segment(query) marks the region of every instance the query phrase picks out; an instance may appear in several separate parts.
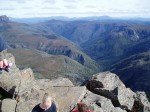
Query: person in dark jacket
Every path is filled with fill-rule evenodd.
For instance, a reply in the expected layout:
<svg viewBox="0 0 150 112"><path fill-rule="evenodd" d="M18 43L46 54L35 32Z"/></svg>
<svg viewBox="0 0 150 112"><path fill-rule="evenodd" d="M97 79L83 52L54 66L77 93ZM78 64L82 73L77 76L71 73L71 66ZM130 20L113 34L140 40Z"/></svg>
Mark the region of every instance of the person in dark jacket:
<svg viewBox="0 0 150 112"><path fill-rule="evenodd" d="M57 109L55 104L52 100L52 99L48 93L45 93L44 97L43 98L42 103L39 104L35 106L32 110L32 112L57 112Z"/></svg>
<svg viewBox="0 0 150 112"><path fill-rule="evenodd" d="M0 74L1 74L3 69L8 72L9 72L9 68L7 58L7 45L5 41L1 36L0 39Z"/></svg>

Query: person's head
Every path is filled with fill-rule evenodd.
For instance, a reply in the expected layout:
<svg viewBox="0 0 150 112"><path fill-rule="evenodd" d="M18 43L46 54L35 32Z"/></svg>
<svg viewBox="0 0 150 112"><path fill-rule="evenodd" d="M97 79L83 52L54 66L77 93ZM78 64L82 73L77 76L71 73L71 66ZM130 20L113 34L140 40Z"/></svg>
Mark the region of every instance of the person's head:
<svg viewBox="0 0 150 112"><path fill-rule="evenodd" d="M47 93L45 93L42 100L42 104L44 107L45 108L49 108L50 107L52 103L52 99L50 95Z"/></svg>
<svg viewBox="0 0 150 112"><path fill-rule="evenodd" d="M77 104L78 108L78 111L81 112L89 112L89 109L87 105L83 103L79 103Z"/></svg>

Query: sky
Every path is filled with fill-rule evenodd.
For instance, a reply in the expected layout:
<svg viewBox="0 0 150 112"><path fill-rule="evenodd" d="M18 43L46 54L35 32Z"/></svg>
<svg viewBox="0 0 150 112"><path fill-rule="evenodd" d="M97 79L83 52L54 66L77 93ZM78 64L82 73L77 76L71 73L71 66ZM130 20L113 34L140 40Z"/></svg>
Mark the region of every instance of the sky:
<svg viewBox="0 0 150 112"><path fill-rule="evenodd" d="M10 17L22 18L39 17L45 17L58 16L77 17L97 16L102 16L121 17L135 17L150 18L150 0L0 0L0 15L6 15Z"/></svg>

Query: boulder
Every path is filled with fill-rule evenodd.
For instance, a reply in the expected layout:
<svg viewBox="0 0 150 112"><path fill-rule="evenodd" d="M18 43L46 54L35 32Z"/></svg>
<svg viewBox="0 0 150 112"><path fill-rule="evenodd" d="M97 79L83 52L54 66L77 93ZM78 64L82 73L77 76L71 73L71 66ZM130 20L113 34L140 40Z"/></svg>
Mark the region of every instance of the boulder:
<svg viewBox="0 0 150 112"><path fill-rule="evenodd" d="M150 102L149 102L147 97L145 93L146 92L136 92L137 96L135 100L135 102L132 110L133 112L140 111L146 112L150 112Z"/></svg>
<svg viewBox="0 0 150 112"><path fill-rule="evenodd" d="M136 95L131 89L127 88L126 89L124 88L125 89L119 88L118 89L118 93L117 91L118 95L117 93L117 98L119 101L119 102L123 108L123 109L127 110L131 110L133 106L134 102L134 98Z"/></svg>
<svg viewBox="0 0 150 112"><path fill-rule="evenodd" d="M120 107L126 110L131 110L133 106L134 102L134 97L137 95L130 89L125 87L125 86L122 82L117 75L109 72L103 72L101 73L100 73L93 75L92 80L87 84L87 88L91 91L97 94L105 97L111 100L114 106L116 107ZM93 85L93 89L92 87Z"/></svg>
<svg viewBox="0 0 150 112"><path fill-rule="evenodd" d="M104 88L110 91L111 91L118 87L122 88L126 88L122 81L121 81L117 75L112 73L108 71L107 72L103 72L93 75L92 80L93 81L94 80L98 82L96 83L102 83L100 84L104 86L102 87L100 88Z"/></svg>
<svg viewBox="0 0 150 112"><path fill-rule="evenodd" d="M1 111L4 112L15 112L17 101L16 100L8 99L4 99L2 102Z"/></svg>
<svg viewBox="0 0 150 112"><path fill-rule="evenodd" d="M22 81L26 82L24 83L30 82L35 80L33 72L31 68L26 68L20 71L21 73L21 77Z"/></svg>
<svg viewBox="0 0 150 112"><path fill-rule="evenodd" d="M83 100L82 101L90 107L88 108L92 108L90 109L94 111L92 112L126 112L126 111L119 108L114 107L110 99L104 97L99 95L93 94L92 92L88 91L87 92L87 93Z"/></svg>
<svg viewBox="0 0 150 112"><path fill-rule="evenodd" d="M4 71L2 72L4 73L0 75L0 87L2 88L6 91L12 94L16 91L17 92L19 88L20 82L21 84L21 79L20 70L16 67L15 62L14 56L10 54L8 54L8 62L14 63L13 64L13 65L9 73L8 73Z"/></svg>

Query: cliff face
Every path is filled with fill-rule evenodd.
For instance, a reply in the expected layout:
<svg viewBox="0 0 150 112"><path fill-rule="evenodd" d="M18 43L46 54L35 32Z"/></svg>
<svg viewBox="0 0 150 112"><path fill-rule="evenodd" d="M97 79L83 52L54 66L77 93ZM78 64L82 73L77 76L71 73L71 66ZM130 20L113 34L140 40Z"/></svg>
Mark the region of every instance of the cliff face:
<svg viewBox="0 0 150 112"><path fill-rule="evenodd" d="M59 112L70 112L74 107L75 109L76 104L81 101L85 103L90 107L93 112L145 112L149 112L150 110L150 104L148 101L144 92L141 92L135 93L124 85L116 75L109 72L105 72L93 75L93 78L85 85L87 86L74 86L71 81L65 78L60 78L53 80L45 79L41 79L35 80L34 75L31 69L29 68L21 70L18 69L15 64L15 60L13 56L9 53L9 61L13 63L13 65L10 72L8 73L4 72L0 77L0 87L8 93L9 93L13 96L12 100L7 98L2 100L1 109L2 112L31 112L32 108L41 102L42 97L46 92L50 93L54 101L56 102Z"/></svg>

